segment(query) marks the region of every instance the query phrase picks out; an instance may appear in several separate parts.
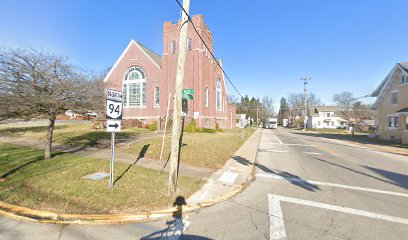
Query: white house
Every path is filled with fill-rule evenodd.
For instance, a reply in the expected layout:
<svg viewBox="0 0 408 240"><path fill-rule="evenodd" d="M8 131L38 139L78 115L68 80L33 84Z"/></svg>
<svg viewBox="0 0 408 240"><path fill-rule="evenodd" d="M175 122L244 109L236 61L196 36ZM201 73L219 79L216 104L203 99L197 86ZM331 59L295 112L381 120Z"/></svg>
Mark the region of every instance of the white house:
<svg viewBox="0 0 408 240"><path fill-rule="evenodd" d="M310 114L307 119L307 127L310 128L322 129L327 128L331 129L342 128L346 128L348 124L348 121L342 118L338 109L336 106L321 106L319 107L315 107L310 109Z"/></svg>

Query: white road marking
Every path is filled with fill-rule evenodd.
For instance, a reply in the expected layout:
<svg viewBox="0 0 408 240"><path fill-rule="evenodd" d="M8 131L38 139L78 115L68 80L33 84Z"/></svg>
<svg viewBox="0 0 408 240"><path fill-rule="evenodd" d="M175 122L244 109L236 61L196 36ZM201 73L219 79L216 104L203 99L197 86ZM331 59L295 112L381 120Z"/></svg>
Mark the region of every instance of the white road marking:
<svg viewBox="0 0 408 240"><path fill-rule="evenodd" d="M275 134L273 136L277 139L280 144L284 144L283 143Z"/></svg>
<svg viewBox="0 0 408 240"><path fill-rule="evenodd" d="M165 232L163 234L160 239L172 240L176 240L179 239L184 232L190 224L192 222L188 221L187 222L188 216L186 216L184 220L177 218L174 221L174 225L169 226L169 229Z"/></svg>
<svg viewBox="0 0 408 240"><path fill-rule="evenodd" d="M268 143L271 145L278 145L293 146L298 146L313 147L317 145L303 144L299 144L291 143L293 144L289 143Z"/></svg>
<svg viewBox="0 0 408 240"><path fill-rule="evenodd" d="M312 155L324 155L322 153L314 152L304 152L305 154Z"/></svg>
<svg viewBox="0 0 408 240"><path fill-rule="evenodd" d="M269 211L270 229L270 239L273 240L278 240L278 239L282 240L286 239L286 233L284 224L282 211L281 209L280 200L274 197L274 195L268 194Z"/></svg>
<svg viewBox="0 0 408 240"><path fill-rule="evenodd" d="M336 211L344 213L372 218L397 223L404 224L408 225L408 219L407 219L376 213L350 208L339 206L322 203L311 201L300 199L288 197L278 195L268 194L269 199L270 198L275 199L278 201L283 201L297 204L320 208L330 210Z"/></svg>
<svg viewBox="0 0 408 240"><path fill-rule="evenodd" d="M356 190L370 192L396 196L403 197L408 197L408 194L399 192L395 192L382 190L367 188L352 186L333 183L322 182L310 180L300 179L299 178L283 177L278 175L272 174L256 174L257 177L271 178L274 179L284 179L290 181L297 182L301 182L318 185L328 186L341 188L346 189Z"/></svg>
<svg viewBox="0 0 408 240"><path fill-rule="evenodd" d="M218 181L226 183L233 184L235 181L238 175L237 173L228 172L224 172L221 177L216 181Z"/></svg>
<svg viewBox="0 0 408 240"><path fill-rule="evenodd" d="M286 153L289 152L285 150L281 150L267 149L260 149L257 151L264 152L275 152L282 153Z"/></svg>
<svg viewBox="0 0 408 240"><path fill-rule="evenodd" d="M208 191L204 191L204 192L198 199L200 202L208 193Z"/></svg>

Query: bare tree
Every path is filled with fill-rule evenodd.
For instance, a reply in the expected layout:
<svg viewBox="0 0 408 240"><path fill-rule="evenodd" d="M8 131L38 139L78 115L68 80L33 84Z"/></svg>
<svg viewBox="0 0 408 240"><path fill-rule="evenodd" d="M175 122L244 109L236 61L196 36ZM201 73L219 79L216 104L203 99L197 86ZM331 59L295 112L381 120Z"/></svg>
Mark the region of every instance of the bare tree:
<svg viewBox="0 0 408 240"><path fill-rule="evenodd" d="M237 104L239 103L239 99L234 95L227 95L227 102L231 104Z"/></svg>
<svg viewBox="0 0 408 240"><path fill-rule="evenodd" d="M294 115L303 116L304 106L304 94L302 93L289 93L287 98L287 102L291 111L293 117ZM319 98L318 99L314 93L309 93L308 96L307 100L308 108L311 106L321 106L322 104L321 100Z"/></svg>
<svg viewBox="0 0 408 240"><path fill-rule="evenodd" d="M46 117L49 121L47 129L47 142L45 147L44 158L47 159L51 158L52 141L55 122L57 115L62 113L67 110L85 109L89 103L91 85L82 72L70 63L66 57L51 54L41 50L17 48L0 49L0 103L4 104L0 111L0 119L15 118L24 118L29 119L33 117Z"/></svg>
<svg viewBox="0 0 408 240"><path fill-rule="evenodd" d="M347 118L350 117L350 112L353 108L353 104L356 102L356 98L353 97L353 93L352 93L348 91L344 91L342 92L333 96L333 101L337 103L338 108L342 111L343 115L347 117Z"/></svg>
<svg viewBox="0 0 408 240"><path fill-rule="evenodd" d="M262 99L262 105L265 110L266 117L271 117L275 116L275 111L273 98L268 96L264 96Z"/></svg>

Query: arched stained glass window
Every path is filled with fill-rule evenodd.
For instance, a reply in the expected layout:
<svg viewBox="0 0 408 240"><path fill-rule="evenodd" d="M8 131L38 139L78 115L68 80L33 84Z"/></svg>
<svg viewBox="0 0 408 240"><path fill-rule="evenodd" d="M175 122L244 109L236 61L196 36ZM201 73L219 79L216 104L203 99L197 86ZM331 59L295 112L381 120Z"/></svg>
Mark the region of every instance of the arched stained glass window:
<svg viewBox="0 0 408 240"><path fill-rule="evenodd" d="M124 107L146 107L146 80L144 72L142 68L138 66L133 66L126 70L124 77L123 86L124 103Z"/></svg>

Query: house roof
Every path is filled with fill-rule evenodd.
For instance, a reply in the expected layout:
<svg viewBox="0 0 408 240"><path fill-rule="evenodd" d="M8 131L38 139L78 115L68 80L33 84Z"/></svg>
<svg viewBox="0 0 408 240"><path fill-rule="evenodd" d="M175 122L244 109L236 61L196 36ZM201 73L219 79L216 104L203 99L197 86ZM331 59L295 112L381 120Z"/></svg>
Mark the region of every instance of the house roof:
<svg viewBox="0 0 408 240"><path fill-rule="evenodd" d="M402 109L401 109L395 112L398 113L408 113L408 108L404 108Z"/></svg>
<svg viewBox="0 0 408 240"><path fill-rule="evenodd" d="M335 116L336 115L340 115L340 114L339 110L337 106L317 106L309 109L310 115L313 116L318 116L318 113L321 112L333 112Z"/></svg>
<svg viewBox="0 0 408 240"><path fill-rule="evenodd" d="M385 86L389 80L390 78L393 74L396 68L398 68L405 72L407 75L408 73L408 62L399 62L401 63L397 63L395 66L390 72L383 80L375 90L374 90L370 96L373 97L378 97L380 94L382 90Z"/></svg>
<svg viewBox="0 0 408 240"><path fill-rule="evenodd" d="M139 42L136 42L147 55L159 66L161 66L161 64L162 58L157 54L148 48L143 45Z"/></svg>

